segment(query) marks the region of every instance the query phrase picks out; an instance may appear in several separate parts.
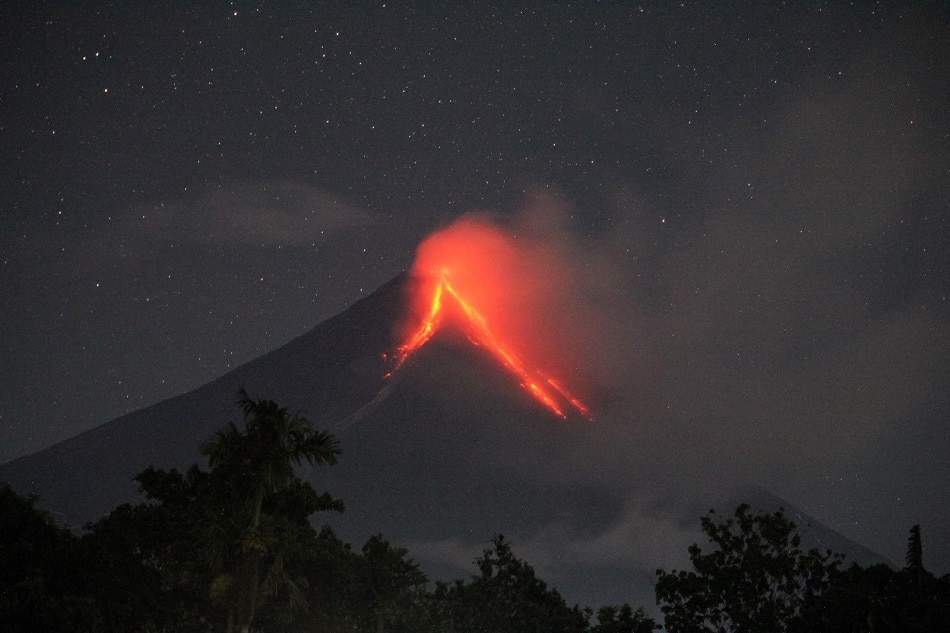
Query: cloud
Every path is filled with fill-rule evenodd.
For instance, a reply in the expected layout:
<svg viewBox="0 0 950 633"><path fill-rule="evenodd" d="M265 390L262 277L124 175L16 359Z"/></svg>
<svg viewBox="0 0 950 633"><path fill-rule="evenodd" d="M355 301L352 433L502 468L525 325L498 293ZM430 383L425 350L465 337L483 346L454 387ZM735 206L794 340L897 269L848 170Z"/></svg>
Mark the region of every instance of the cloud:
<svg viewBox="0 0 950 633"><path fill-rule="evenodd" d="M389 243L398 232L374 214L320 188L294 182L258 182L234 187L212 187L188 196L174 195L131 207L95 211L81 221L66 214L63 227L82 226L63 243L45 233L23 234L10 258L12 274L0 280L17 299L0 327L17 341L18 354L6 354L9 378L1 396L4 418L22 420L23 433L7 453L37 448L129 411L200 385L304 332L396 274L402 266L398 244ZM42 407L14 395L38 384L48 385ZM45 436L31 429L56 429L60 436Z"/></svg>
<svg viewBox="0 0 950 633"><path fill-rule="evenodd" d="M490 262L515 296L493 315L529 353L556 367L591 400L596 426L552 468L536 465L539 477L613 478L614 487L650 487L659 495L686 500L748 481L774 490L826 523L898 560L903 541L873 527L887 522L942 524L940 512L933 512L934 481L915 471L914 462L947 451L930 443L950 408L944 377L950 373L950 260L946 246L945 193L947 141L926 132L939 97L913 92L902 79L903 63L860 58L844 64L844 78L833 82L808 77L778 101L766 124L735 130L734 153L704 180L687 179L705 206L682 213L660 212L618 188L604 231L582 231L572 220L576 209L551 188L528 191L518 212L503 218L482 214L468 220L488 227L505 251ZM662 519L631 510L619 524L582 540L559 525L537 538L564 556L593 559L638 534L644 544L672 527ZM893 489L894 507L884 511L866 487L869 481ZM936 568L950 566L950 552L937 552ZM892 455L896 445L909 452L906 464ZM632 555L650 558L648 546Z"/></svg>
<svg viewBox="0 0 950 633"><path fill-rule="evenodd" d="M208 222L212 229L217 226L238 243L263 246L309 244L330 232L343 232L361 230L377 225L379 220L367 211L351 206L336 196L312 186L297 183L281 182L256 188L228 192L223 195L205 196L193 205L209 215ZM209 238L215 237L215 233L208 233Z"/></svg>
<svg viewBox="0 0 950 633"><path fill-rule="evenodd" d="M633 567L651 572L658 568L680 568L688 562L687 549L689 545L702 540L697 525L683 525L682 516L650 505L642 499L630 506L620 518L603 529L591 534L580 533L575 526L551 524L526 541L517 543L519 550L536 565L542 577L547 573L557 574L559 569L610 567L624 568Z"/></svg>
<svg viewBox="0 0 950 633"><path fill-rule="evenodd" d="M342 199L316 187L292 182L264 182L240 187L208 189L189 199L170 201L155 201L135 208L96 231L98 248L104 256L139 257L177 247L205 247L238 249L311 246L330 237L338 239L343 235L365 230L379 224L379 220L366 210L355 208Z"/></svg>
<svg viewBox="0 0 950 633"><path fill-rule="evenodd" d="M436 566L449 569L449 575L456 574L451 577L462 577L466 574L472 573L476 559L487 545L483 543L466 542L458 538L430 541L409 541L404 545L409 551L414 560L422 561L425 568L430 569Z"/></svg>
<svg viewBox="0 0 950 633"><path fill-rule="evenodd" d="M605 601L617 603L626 602L648 607L654 600L653 583L656 568L681 569L688 566L687 547L693 543L705 543L695 520L686 525L681 518L682 510L674 511L644 497L638 500L611 523L595 530L587 526L552 523L530 533L505 534L515 556L529 564L539 577L558 589L571 602L576 601L596 607ZM478 573L474 562L491 543L452 538L432 541L411 541L404 544L415 560L436 579L466 578ZM598 584L592 593L591 582Z"/></svg>
<svg viewBox="0 0 950 633"><path fill-rule="evenodd" d="M660 567L681 566L687 562L687 546L702 539L697 525L684 525L679 511L673 512L642 497L634 503L615 521L594 532L582 532L579 526L553 522L532 534L521 534L512 538L516 554L530 563L542 577L557 574L559 569L609 567L634 567L650 571ZM489 544L485 542L469 542L459 538L428 541L412 541L405 544L414 557L424 561L445 565L458 570L471 571L475 560Z"/></svg>

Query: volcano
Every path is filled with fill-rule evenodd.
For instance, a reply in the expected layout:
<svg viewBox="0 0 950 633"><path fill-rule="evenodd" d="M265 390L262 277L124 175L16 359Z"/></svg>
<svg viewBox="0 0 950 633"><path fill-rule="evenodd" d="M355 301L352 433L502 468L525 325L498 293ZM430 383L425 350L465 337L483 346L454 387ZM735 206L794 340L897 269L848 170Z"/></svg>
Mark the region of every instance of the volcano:
<svg viewBox="0 0 950 633"><path fill-rule="evenodd" d="M545 391L558 407L555 411L526 384L535 370L520 373L457 314L425 334L423 344L405 347L425 326L416 319L404 327L408 301L433 280L403 274L315 329L193 391L121 417L44 450L0 466L0 478L21 493L34 492L60 522L77 527L99 518L119 504L139 500L133 478L149 465L167 469L206 463L197 446L225 423L239 418L234 396L239 388L302 412L318 426L337 435L344 451L338 466L305 471L316 487L344 500L347 510L341 515L317 516L357 546L375 532L405 546L430 577L450 579L471 574L473 559L495 534L504 533L516 550L571 601L594 605L624 602L651 606L653 569L683 562L666 558L671 551L684 558L686 545L696 539L697 517L709 507L709 499L697 500L683 516L667 513L657 522L644 521L651 509L630 512L633 483L582 475L578 453L598 432L598 422L587 422L587 408L565 390ZM812 536L830 535L837 548L843 542L858 562L878 562L879 557L813 523ZM465 312L460 300L453 310Z"/></svg>
<svg viewBox="0 0 950 633"><path fill-rule="evenodd" d="M408 358L428 342L450 315L454 314L454 325L466 333L470 342L489 351L505 369L513 375L524 390L557 417L567 418L568 405L585 418L591 419L589 408L568 390L561 382L537 369L532 370L519 355L498 337L485 318L467 297L462 295L450 278L450 271L442 268L427 275L417 293L421 296L425 312L414 332L398 349L395 355L395 369L384 376L388 378L404 364Z"/></svg>

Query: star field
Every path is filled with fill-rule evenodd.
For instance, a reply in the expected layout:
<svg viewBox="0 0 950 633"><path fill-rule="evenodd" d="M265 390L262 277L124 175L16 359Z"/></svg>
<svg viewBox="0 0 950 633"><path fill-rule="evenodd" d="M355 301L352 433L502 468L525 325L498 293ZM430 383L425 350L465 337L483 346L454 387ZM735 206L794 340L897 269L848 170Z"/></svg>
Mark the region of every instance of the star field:
<svg viewBox="0 0 950 633"><path fill-rule="evenodd" d="M726 438L752 432L800 445L790 428L808 428L825 442L806 446L814 505L824 508L845 490L879 489L889 504L908 504L950 522L935 494L907 492L927 479L901 470L901 461L949 445L946 386L948 341L950 93L950 16L944 8L880 3L614 3L434 7L426 3L273 4L264 2L158 6L9 4L0 8L0 157L0 287L6 300L0 314L0 461L29 453L123 414L195 387L301 334L410 266L415 246L426 234L468 210L489 209L506 218L538 198L561 201L577 239L606 243L625 275L612 286L635 301L644 323L664 324L635 333L668 350L669 365L655 372L687 392L668 409L682 421L708 414ZM859 457L838 459L823 431L849 420L831 435ZM868 515L843 511L841 523L858 524ZM784 474L776 486L799 486Z"/></svg>

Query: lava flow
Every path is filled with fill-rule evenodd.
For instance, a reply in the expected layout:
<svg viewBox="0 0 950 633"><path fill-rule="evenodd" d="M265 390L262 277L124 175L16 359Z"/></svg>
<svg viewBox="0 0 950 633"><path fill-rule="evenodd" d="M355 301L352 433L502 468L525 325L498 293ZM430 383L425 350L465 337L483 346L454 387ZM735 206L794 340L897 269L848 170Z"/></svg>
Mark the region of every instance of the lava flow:
<svg viewBox="0 0 950 633"><path fill-rule="evenodd" d="M450 281L446 269L433 273L432 283L423 284L432 288L427 310L418 327L398 349L394 359L394 367L385 377L390 377L413 353L424 345L434 334L446 316L445 303L447 298L453 299L459 309L458 314L463 317L462 327L473 343L486 349L518 379L520 385L537 401L557 416L567 419L569 407L591 420L590 410L561 383L537 369L529 369L521 357L495 335L484 318L467 299L462 296Z"/></svg>

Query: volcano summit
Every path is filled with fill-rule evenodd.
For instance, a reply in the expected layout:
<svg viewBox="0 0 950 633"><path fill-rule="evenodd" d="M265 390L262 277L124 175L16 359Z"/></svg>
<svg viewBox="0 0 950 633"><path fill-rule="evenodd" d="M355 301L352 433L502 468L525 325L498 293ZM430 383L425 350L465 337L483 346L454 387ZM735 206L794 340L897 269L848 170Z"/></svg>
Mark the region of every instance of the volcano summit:
<svg viewBox="0 0 950 633"><path fill-rule="evenodd" d="M600 460L590 458L604 442L603 424L565 420L531 389L525 389L526 365L498 358L503 345L493 346L473 309L470 322L451 316L440 328L414 318L410 304L432 280L403 274L337 316L279 348L195 390L119 418L39 452L0 466L0 477L21 493L34 492L59 521L78 527L137 497L134 477L148 466L183 469L194 463L204 464L197 445L239 413L232 403L239 387L297 409L339 437L343 451L339 465L311 473L315 485L346 501L344 514L324 517L346 540L357 543L378 532L409 548L411 554L433 578L461 577L493 534L504 533L523 555L570 600L589 604L616 603L651 604L653 569L678 564L695 536L696 517L709 507L711 498L671 499L658 494L644 497L643 478L619 475ZM842 540L860 560L873 560L873 554ZM587 410L565 396L574 416L582 421ZM817 527L811 533L828 542L838 536ZM460 298L450 311L467 312ZM441 292L455 296L447 284ZM405 333L424 333L407 339Z"/></svg>

